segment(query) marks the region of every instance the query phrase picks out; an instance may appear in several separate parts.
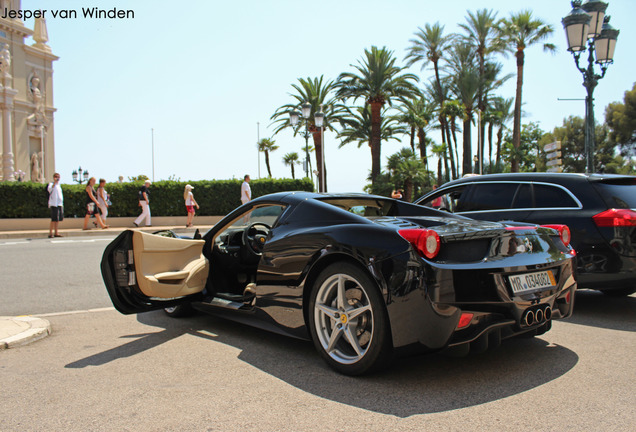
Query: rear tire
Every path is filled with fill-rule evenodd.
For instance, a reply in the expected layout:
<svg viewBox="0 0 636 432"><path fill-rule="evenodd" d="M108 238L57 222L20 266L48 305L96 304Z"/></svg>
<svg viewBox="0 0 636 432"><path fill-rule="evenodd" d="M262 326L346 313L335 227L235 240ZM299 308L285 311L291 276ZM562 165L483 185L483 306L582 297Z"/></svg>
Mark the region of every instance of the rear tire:
<svg viewBox="0 0 636 432"><path fill-rule="evenodd" d="M185 317L193 315L195 311L189 303L183 304L165 308L164 309L165 314L172 318L176 318Z"/></svg>
<svg viewBox="0 0 636 432"><path fill-rule="evenodd" d="M604 290L600 291L605 295L611 297L625 297L630 295L636 292L636 287L627 287L625 288L624 288Z"/></svg>
<svg viewBox="0 0 636 432"><path fill-rule="evenodd" d="M363 270L349 263L336 263L326 268L319 276L312 288L308 308L309 328L315 347L330 367L343 374L350 375L359 375L384 368L390 361L393 350L389 323L384 300L377 285Z"/></svg>

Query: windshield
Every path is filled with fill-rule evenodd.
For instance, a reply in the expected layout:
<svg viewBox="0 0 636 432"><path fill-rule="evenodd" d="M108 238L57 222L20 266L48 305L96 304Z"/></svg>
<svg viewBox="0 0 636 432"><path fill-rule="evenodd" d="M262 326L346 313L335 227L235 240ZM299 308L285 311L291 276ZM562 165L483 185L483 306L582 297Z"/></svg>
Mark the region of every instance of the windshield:
<svg viewBox="0 0 636 432"><path fill-rule="evenodd" d="M394 215L395 211L393 208L395 203L392 200L376 198L366 198L362 197L358 198L354 197L338 198L331 198L321 199L321 201L340 208L363 217L377 217Z"/></svg>

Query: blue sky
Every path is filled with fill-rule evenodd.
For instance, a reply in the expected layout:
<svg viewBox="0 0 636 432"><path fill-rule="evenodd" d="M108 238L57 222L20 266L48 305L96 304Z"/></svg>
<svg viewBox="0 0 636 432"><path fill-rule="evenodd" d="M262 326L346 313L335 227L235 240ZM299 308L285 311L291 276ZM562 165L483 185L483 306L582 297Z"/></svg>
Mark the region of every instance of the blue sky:
<svg viewBox="0 0 636 432"><path fill-rule="evenodd" d="M467 10L494 9L501 18L531 5L533 14L554 26L555 32L549 41L559 47L555 56L535 47L526 50L523 99L526 116L521 122L537 121L545 131L562 124L564 117L584 114L584 101L560 101L556 98L585 98L582 79L567 48L560 20L572 10L568 0L502 1L395 1L359 0L310 2L292 1L110 1L47 1L23 0L22 9L74 9L80 16L82 7L133 9L136 18L110 20L53 18L47 14L49 45L60 60L54 63L56 169L69 184L72 170L81 166L97 177L115 181L119 175L126 177L142 174L152 177L151 129L154 129L154 179L174 177L184 180L241 178L246 173L258 178L257 126L260 122L260 137L270 137L273 130L269 119L278 106L291 102L291 85L300 77L321 76L332 80L360 59L366 47L383 46L393 50L401 63L416 28L439 21L448 33L458 31L457 23L464 21ZM628 26L633 18L633 4L627 0L611 0L608 10L613 27L621 29L614 62L595 91L596 119L601 122L606 104L622 100L624 92L634 86L636 58L632 53L636 30ZM370 151L352 144L340 150L334 133L325 133L325 150L330 192L361 191L370 168ZM284 153L304 150L304 140L285 131L273 137L281 148L271 155L273 177L290 177L290 169L281 163ZM383 145L382 159L409 143L405 136L402 144L394 142ZM514 96L514 77L498 92L504 97ZM427 81L433 72L415 66L410 70ZM500 59L508 73L515 72L515 58ZM264 161L261 155L260 176L266 176ZM432 131L432 139L440 141L439 133Z"/></svg>

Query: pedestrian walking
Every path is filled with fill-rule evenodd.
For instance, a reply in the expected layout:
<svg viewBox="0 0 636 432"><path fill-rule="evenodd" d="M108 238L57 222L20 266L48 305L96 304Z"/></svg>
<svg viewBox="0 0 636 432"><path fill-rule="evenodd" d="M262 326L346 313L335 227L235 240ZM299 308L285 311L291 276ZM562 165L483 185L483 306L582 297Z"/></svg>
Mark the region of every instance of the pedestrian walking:
<svg viewBox="0 0 636 432"><path fill-rule="evenodd" d="M186 184L184 191L184 197L185 203L187 210L187 220L186 227L193 227L193 219L195 215L195 207L199 210L199 206L194 197L192 192L193 188L190 184Z"/></svg>
<svg viewBox="0 0 636 432"><path fill-rule="evenodd" d="M241 201L243 205L251 200L251 189L249 184L250 180L251 180L249 175L245 175L244 177L244 181L241 186Z"/></svg>
<svg viewBox="0 0 636 432"><path fill-rule="evenodd" d="M103 222L106 223L108 213L108 209L110 205L109 197L107 192L105 188L106 179L100 179L99 184L97 190L97 195L98 205L101 215Z"/></svg>
<svg viewBox="0 0 636 432"><path fill-rule="evenodd" d="M89 230L88 225L91 216L94 216L97 221L97 224L100 228L105 229L109 227L104 224L99 213L97 195L94 186L96 182L95 177L91 177L88 182L85 189L86 197L86 214L84 219L84 223L83 230Z"/></svg>
<svg viewBox="0 0 636 432"><path fill-rule="evenodd" d="M149 203L149 195L150 193L149 188L151 184L150 180L146 180L144 184L139 191L139 205L142 209L142 212L134 222L133 222L136 227L139 227L141 223L145 220L145 226L151 226L151 213Z"/></svg>
<svg viewBox="0 0 636 432"><path fill-rule="evenodd" d="M48 238L58 237L62 237L58 232L59 221L60 223L63 219L63 193L60 184L60 173L54 173L52 182L47 185L48 199L48 206L50 209L51 220Z"/></svg>

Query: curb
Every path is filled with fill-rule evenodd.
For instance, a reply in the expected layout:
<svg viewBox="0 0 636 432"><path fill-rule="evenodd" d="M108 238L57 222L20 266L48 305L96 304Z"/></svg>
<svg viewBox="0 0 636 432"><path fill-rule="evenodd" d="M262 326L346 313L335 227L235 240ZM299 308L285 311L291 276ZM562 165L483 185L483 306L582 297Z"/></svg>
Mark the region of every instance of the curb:
<svg viewBox="0 0 636 432"><path fill-rule="evenodd" d="M17 317L0 317L0 350L8 349L26 345L30 343L46 337L51 334L51 326L49 321L45 319L29 316L21 316Z"/></svg>

